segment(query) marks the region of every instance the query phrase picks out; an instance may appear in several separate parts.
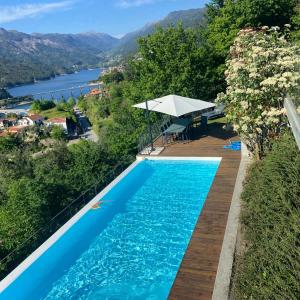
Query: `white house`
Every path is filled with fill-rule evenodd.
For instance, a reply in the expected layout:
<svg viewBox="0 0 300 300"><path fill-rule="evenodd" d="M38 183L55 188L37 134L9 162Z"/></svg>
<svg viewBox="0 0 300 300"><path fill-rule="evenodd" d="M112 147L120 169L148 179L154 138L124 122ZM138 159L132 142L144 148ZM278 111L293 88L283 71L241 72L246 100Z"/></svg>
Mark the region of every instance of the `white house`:
<svg viewBox="0 0 300 300"><path fill-rule="evenodd" d="M44 118L43 116L39 115L31 115L29 116L21 118L23 119L18 120L18 125L22 126L26 126L39 125L43 124Z"/></svg>
<svg viewBox="0 0 300 300"><path fill-rule="evenodd" d="M62 127L67 134L68 132L67 119L63 117L58 117L49 119L48 120L44 122L49 126L53 126L56 125Z"/></svg>

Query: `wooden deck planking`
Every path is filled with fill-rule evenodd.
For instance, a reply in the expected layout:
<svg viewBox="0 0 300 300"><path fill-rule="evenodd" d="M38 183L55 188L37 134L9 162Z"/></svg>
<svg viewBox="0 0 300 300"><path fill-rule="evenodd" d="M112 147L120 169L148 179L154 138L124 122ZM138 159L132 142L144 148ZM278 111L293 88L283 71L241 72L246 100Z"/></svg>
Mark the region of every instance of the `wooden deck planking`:
<svg viewBox="0 0 300 300"><path fill-rule="evenodd" d="M202 211L199 217L186 252L183 259L168 299L191 300L211 299L213 291L219 260L224 235L236 179L241 157L240 152L223 149L224 145L228 144L230 140L237 140L236 135L224 131L221 124L218 123L210 125L206 135L199 135L195 129L192 141L187 143L177 143L167 146L160 156L180 156L223 157ZM157 141L158 145L161 142Z"/></svg>

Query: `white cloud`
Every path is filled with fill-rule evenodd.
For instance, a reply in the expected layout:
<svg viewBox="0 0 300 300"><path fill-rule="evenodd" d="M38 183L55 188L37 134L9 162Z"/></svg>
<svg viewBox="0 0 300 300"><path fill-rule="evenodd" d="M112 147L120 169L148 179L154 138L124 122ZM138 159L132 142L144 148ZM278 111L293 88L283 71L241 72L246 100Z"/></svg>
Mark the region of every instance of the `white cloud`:
<svg viewBox="0 0 300 300"><path fill-rule="evenodd" d="M118 6L122 8L138 7L141 6L148 4L151 4L157 1L155 0L120 0L119 2L118 0L117 6Z"/></svg>
<svg viewBox="0 0 300 300"><path fill-rule="evenodd" d="M73 1L62 1L58 2L46 3L26 4L5 6L0 6L0 24L3 23L7 23L28 17L34 17L42 14L51 12L57 10L70 7L73 3Z"/></svg>

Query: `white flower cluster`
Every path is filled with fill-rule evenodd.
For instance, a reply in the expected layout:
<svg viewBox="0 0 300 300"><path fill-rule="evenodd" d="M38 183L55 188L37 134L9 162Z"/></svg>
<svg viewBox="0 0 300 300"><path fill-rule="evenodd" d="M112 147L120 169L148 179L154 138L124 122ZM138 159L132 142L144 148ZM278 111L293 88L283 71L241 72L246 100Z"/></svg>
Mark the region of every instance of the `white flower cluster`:
<svg viewBox="0 0 300 300"><path fill-rule="evenodd" d="M231 59L227 61L226 79L228 87L225 94L223 93L219 94L217 101L224 103L226 107L227 116L236 131L249 143L253 144L257 143L257 134L264 138L259 140L267 141L287 122L285 117L286 111L282 109L285 96L292 91L300 82L300 75L299 71L300 61L300 47L290 44L280 32L278 27L270 27L265 26L260 30L245 29L240 31L231 50ZM284 27L289 28L288 24Z"/></svg>

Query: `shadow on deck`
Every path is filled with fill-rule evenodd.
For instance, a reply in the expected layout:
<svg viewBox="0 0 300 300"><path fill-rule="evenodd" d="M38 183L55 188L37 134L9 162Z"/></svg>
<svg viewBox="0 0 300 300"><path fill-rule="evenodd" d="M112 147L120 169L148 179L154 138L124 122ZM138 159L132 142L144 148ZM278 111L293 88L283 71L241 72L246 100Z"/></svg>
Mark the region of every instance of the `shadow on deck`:
<svg viewBox="0 0 300 300"><path fill-rule="evenodd" d="M223 129L223 123L212 123L214 124L209 124L207 130L203 130L202 128L192 128L189 141L177 141L164 145L165 149L160 155L165 156L187 156L228 157L232 156L235 157L239 157L239 152L235 154L231 151L223 149L223 146L229 144L230 141L239 140L237 136L234 132ZM155 143L156 146L163 146L162 139L163 138L159 138Z"/></svg>

